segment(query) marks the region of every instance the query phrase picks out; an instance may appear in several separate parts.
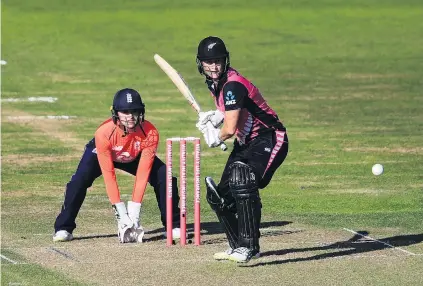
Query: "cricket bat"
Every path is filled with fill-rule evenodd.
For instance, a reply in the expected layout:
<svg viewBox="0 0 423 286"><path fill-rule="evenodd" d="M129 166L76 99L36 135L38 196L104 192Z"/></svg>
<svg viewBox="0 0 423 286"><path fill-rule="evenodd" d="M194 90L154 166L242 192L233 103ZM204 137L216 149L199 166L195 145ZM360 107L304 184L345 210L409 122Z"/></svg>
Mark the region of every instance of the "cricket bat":
<svg viewBox="0 0 423 286"><path fill-rule="evenodd" d="M197 114L201 112L201 109L188 85L180 74L165 60L157 54L155 54L154 59L157 64L166 74L189 103L193 109L197 112ZM223 151L227 151L227 147L225 143L222 143L220 146ZM212 125L210 121L206 123ZM213 127L215 126L210 126Z"/></svg>

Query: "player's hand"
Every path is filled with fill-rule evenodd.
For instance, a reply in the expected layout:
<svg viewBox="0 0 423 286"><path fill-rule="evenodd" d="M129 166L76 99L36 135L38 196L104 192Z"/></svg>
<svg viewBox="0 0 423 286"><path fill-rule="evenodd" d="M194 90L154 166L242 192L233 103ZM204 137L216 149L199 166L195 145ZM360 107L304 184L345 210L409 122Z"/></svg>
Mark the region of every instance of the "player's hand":
<svg viewBox="0 0 423 286"><path fill-rule="evenodd" d="M220 130L210 125L203 129L204 140L205 139L207 145L212 148L219 146L224 142L219 138L219 134Z"/></svg>
<svg viewBox="0 0 423 286"><path fill-rule="evenodd" d="M213 110L209 110L211 111L203 112L199 112L198 117L199 115L199 118L198 123L205 124L206 124L207 121L209 121L209 118L214 115L215 111Z"/></svg>
<svg viewBox="0 0 423 286"><path fill-rule="evenodd" d="M143 242L144 230L142 226L134 223L134 225L131 229L130 237L131 241L141 243Z"/></svg>
<svg viewBox="0 0 423 286"><path fill-rule="evenodd" d="M209 121L212 123L215 128L218 128L222 123L224 119L224 113L218 110L213 110L205 112L200 112L199 115L199 119L196 126L200 129L204 129L204 127L207 123Z"/></svg>
<svg viewBox="0 0 423 286"><path fill-rule="evenodd" d="M131 229L134 225L132 221L129 217L126 208L125 204L122 202L120 202L113 205L112 205L115 211L115 215L118 225L118 236L119 240L121 243L134 242L133 238L131 235Z"/></svg>
<svg viewBox="0 0 423 286"><path fill-rule="evenodd" d="M210 117L213 116L213 115L215 111L208 111L206 112L201 112L197 115L199 115L199 118L196 124L196 126L200 132L204 133L204 129L207 128L207 122L208 122Z"/></svg>
<svg viewBox="0 0 423 286"><path fill-rule="evenodd" d="M202 124L201 122L197 122L196 125L197 129L201 132L204 133L204 131L207 127L207 124Z"/></svg>

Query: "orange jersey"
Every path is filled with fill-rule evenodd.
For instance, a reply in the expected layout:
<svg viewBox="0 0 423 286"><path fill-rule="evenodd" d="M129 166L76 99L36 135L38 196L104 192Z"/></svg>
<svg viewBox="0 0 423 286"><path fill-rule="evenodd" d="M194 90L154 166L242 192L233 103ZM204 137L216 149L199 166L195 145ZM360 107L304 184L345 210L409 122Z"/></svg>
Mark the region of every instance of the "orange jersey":
<svg viewBox="0 0 423 286"><path fill-rule="evenodd" d="M113 162L127 163L133 161L141 154L137 171L132 197L132 201L137 202L141 202L144 194L151 170L156 154L159 141L159 133L153 124L148 121L144 121L142 125L145 135L139 126L136 127L135 132L129 133L124 136L123 130L113 123L112 119L108 119L100 125L95 134L95 140L96 150L100 167L105 181L107 195L112 204L120 202L120 194L116 178L115 170Z"/></svg>

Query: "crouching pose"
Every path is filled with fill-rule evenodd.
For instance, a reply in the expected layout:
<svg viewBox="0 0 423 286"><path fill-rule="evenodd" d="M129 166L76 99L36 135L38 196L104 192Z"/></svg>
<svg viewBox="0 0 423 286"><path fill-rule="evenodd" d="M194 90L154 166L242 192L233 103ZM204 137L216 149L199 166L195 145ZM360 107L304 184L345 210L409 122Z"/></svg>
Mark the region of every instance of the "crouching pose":
<svg viewBox="0 0 423 286"><path fill-rule="evenodd" d="M166 227L166 166L156 155L159 139L159 133L152 123L144 119L145 106L139 93L135 89L124 88L115 94L111 110L112 117L101 124L95 133L95 138L89 141L76 171L66 187L64 202L60 213L57 217L54 225L55 231L52 241L68 241L73 239L72 233L76 226L75 220L85 198L88 189L97 177L103 175L108 197L114 209L118 227L118 238L121 243L132 242L142 242L144 231L140 223L140 213L141 205L148 181L154 189L161 214L162 225ZM135 176L135 182L132 195L132 200L125 205L121 200L115 172L115 168L125 171ZM179 225L179 199L176 178L173 176L173 194L174 198L173 213L173 225ZM173 237L180 238L180 228L173 228Z"/></svg>
<svg viewBox="0 0 423 286"><path fill-rule="evenodd" d="M267 186L276 170L286 158L288 151L288 139L285 128L274 111L266 102L257 87L230 66L229 54L223 41L217 37L207 37L199 43L197 57L197 64L199 72L205 76L207 86L218 110L201 113L197 126L204 136L205 140L209 147L216 147L226 140L235 135L234 147L226 163L220 182L217 186L210 177L206 177L207 195L207 200L214 211L225 232L230 246L228 250L214 254L215 260L230 260L238 262L247 262L252 258L260 257L260 246L259 242L260 234L261 210L262 206L259 191ZM210 120L215 128L208 128L206 123Z"/></svg>

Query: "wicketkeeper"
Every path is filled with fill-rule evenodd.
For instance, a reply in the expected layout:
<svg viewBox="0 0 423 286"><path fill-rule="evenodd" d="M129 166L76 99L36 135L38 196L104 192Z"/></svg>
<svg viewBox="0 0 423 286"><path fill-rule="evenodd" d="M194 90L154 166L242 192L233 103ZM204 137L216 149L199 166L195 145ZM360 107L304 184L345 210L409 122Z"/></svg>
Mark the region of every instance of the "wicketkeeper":
<svg viewBox="0 0 423 286"><path fill-rule="evenodd" d="M286 158L288 151L288 140L286 129L274 111L265 101L258 88L234 69L230 67L229 53L224 43L220 38L211 36L204 39L198 44L197 63L199 73L205 76L207 86L215 102L217 110L201 113L197 126L204 135L205 140L209 147L216 147L226 140L235 135L234 147L228 159L218 187L210 177L206 177L207 199L210 205L215 212L226 234L230 248L225 251L214 254L216 260L230 260L238 262L247 262L252 258L260 257L259 232L262 207L259 190L265 188L269 183L276 170ZM211 121L215 128L206 127L207 121Z"/></svg>
<svg viewBox="0 0 423 286"><path fill-rule="evenodd" d="M159 139L159 133L152 123L144 119L145 111L145 106L139 93L135 89L126 88L116 92L111 109L112 117L101 124L95 132L95 138L88 142L81 160L75 173L66 187L64 203L54 225L55 231L52 241L68 241L73 239L72 233L76 226L75 220L87 193L87 189L91 186L95 179L103 174L107 194L114 209L118 227L118 235L120 243L133 242L142 242L144 231L140 223L140 216L141 204L148 182L154 189L161 214L162 225L166 227L166 166L156 155ZM115 168L125 171L135 176L135 182L132 195L132 200L125 204L121 199L115 172ZM173 176L173 225L179 225L179 198L176 178ZM173 238L180 238L180 229L176 227L173 230Z"/></svg>

